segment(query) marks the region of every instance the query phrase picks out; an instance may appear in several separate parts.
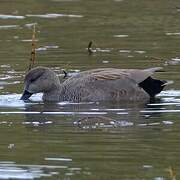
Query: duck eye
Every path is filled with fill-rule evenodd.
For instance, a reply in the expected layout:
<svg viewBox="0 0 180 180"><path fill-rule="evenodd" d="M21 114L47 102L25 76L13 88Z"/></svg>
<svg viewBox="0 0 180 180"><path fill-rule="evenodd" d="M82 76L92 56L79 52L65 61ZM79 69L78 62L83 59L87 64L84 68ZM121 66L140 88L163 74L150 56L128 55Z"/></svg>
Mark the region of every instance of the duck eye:
<svg viewBox="0 0 180 180"><path fill-rule="evenodd" d="M30 82L32 83L37 80L35 79L31 79Z"/></svg>

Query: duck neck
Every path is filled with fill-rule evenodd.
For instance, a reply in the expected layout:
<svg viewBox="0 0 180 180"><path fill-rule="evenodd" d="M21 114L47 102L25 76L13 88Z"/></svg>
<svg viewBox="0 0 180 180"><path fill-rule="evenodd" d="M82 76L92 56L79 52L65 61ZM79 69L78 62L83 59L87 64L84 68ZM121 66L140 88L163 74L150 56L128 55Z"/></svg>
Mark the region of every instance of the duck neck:
<svg viewBox="0 0 180 180"><path fill-rule="evenodd" d="M62 87L60 83L60 81L56 82L52 88L50 88L52 89L43 93L43 100L48 101L59 101L60 100L59 97L60 97L59 94L62 90L61 91Z"/></svg>

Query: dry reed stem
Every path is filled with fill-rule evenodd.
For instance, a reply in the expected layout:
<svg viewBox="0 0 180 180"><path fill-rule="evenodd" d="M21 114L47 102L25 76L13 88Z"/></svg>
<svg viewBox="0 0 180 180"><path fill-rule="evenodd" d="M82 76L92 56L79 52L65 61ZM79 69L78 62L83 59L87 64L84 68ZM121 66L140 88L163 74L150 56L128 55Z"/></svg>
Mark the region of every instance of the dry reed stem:
<svg viewBox="0 0 180 180"><path fill-rule="evenodd" d="M31 57L30 58L28 71L32 69L33 68L35 63L36 49L36 42L35 33L36 35L35 23L33 27L32 38L32 42Z"/></svg>

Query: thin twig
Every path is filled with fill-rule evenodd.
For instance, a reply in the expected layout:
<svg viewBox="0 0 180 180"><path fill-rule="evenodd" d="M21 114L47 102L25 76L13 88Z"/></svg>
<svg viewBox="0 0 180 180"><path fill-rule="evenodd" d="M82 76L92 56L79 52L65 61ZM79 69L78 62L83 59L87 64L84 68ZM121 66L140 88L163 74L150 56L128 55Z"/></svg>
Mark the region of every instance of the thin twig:
<svg viewBox="0 0 180 180"><path fill-rule="evenodd" d="M88 45L88 49L87 47L89 55L91 55L93 52L92 47L92 43L94 42L90 41Z"/></svg>

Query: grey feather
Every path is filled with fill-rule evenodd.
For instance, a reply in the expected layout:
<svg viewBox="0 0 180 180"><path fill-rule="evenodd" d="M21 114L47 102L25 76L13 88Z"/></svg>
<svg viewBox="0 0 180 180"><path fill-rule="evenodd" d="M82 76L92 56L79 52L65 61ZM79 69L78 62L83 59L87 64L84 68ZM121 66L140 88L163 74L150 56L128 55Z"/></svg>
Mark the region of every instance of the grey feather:
<svg viewBox="0 0 180 180"><path fill-rule="evenodd" d="M163 68L158 67L141 70L135 69L126 69L106 68L102 68L85 71L67 79L61 84L56 75L53 71L48 68L38 67L33 69L26 75L25 80L25 90L33 94L34 93L43 92L43 100L50 101L72 101L76 102L85 101L110 101L133 100L141 100L150 98L148 94L138 85L140 83L159 70ZM31 77L35 79L34 83L30 81Z"/></svg>

